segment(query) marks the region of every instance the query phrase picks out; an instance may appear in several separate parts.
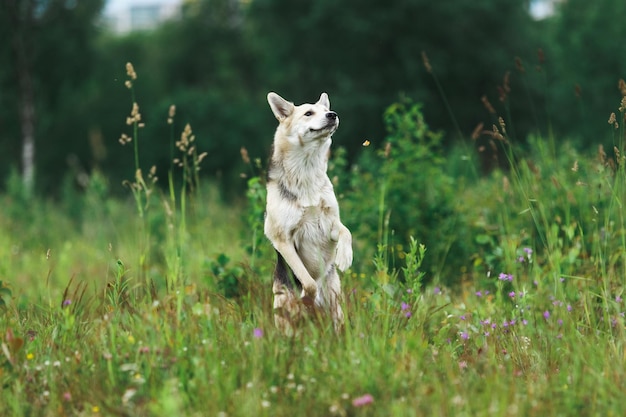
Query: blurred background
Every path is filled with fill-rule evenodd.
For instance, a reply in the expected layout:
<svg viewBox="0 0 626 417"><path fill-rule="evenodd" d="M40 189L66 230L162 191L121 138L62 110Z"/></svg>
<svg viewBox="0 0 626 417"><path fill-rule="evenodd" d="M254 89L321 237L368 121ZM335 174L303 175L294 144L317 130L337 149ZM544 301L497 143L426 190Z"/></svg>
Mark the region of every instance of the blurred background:
<svg viewBox="0 0 626 417"><path fill-rule="evenodd" d="M315 101L324 90L329 93L333 109L339 113L343 125L334 137L336 144L346 149L348 160L357 156L365 139L376 145L385 140L383 113L389 105L405 98L421 103L429 128L442 132L445 147L464 140L478 150L480 141L470 139L480 122L490 131L495 112L506 116L508 135L523 144L529 135L553 135L583 147L595 146L606 134L606 121L619 104L618 79L626 76L625 5L624 0L447 0L341 0L2 0L0 6L0 190L6 189L8 178L21 178L25 189L54 197L68 184L79 189L96 170L109 180L111 192L123 193L122 180L134 178L133 152L117 143L121 133L130 133L125 121L133 102L126 83L125 63L132 62L137 73L133 91L146 126L140 131L140 165L164 172L171 166L170 132L167 122L170 105L176 105L175 129L177 137L188 122L193 128L201 152L207 151L202 174L215 180L225 192L244 188L240 150L244 146L252 158L266 159L276 123L264 98L272 90L297 103Z"/></svg>

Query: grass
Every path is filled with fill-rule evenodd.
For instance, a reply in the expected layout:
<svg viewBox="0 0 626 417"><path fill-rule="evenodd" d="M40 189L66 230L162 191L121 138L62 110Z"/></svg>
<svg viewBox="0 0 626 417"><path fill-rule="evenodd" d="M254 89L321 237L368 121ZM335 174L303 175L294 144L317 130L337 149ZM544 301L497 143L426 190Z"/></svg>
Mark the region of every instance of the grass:
<svg viewBox="0 0 626 417"><path fill-rule="evenodd" d="M343 278L347 324L344 333L336 335L329 323L307 323L293 339L278 334L273 325L270 277L274 256L261 231L264 195L257 164L252 163L247 205L221 203L213 187L200 184L197 174L198 152L191 150L191 130L186 130L184 180L177 184L173 169L163 192L137 170L129 185L133 200L121 201L108 197L106 181L95 174L84 194L68 194L63 203L22 199L15 187L0 199L0 415L83 416L276 416L291 415L334 416L432 416L622 415L621 397L626 387L624 320L625 232L622 205L626 198L624 158L617 154L582 154L563 143L552 149L540 138L531 139L531 152L523 158L510 146L511 169L463 183L455 192L459 217L476 231L467 243L474 254L464 261L458 285L446 286L446 277L421 270L421 262L432 254L415 238L407 248L392 247L403 264L391 268L388 253L392 232L385 229L394 208L379 194L379 242L354 242L375 257L359 258ZM136 153L140 129L136 112L130 124ZM616 132L615 147L622 150L623 132ZM361 193L385 193L378 188Z"/></svg>

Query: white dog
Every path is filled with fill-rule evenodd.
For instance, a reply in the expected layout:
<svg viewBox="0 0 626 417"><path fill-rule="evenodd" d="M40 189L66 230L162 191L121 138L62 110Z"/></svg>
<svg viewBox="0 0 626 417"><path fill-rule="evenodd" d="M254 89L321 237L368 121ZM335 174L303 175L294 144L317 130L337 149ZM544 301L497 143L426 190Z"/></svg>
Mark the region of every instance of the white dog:
<svg viewBox="0 0 626 417"><path fill-rule="evenodd" d="M276 326L288 334L293 334L295 324L307 310L318 309L330 313L335 329L339 330L343 324L343 313L340 304L342 294L340 280L336 268L345 271L352 263L352 240L350 232L340 221L338 203L330 180L326 172L332 135L340 123L336 113L331 111L328 95L324 92L316 103L296 106L271 91L266 98L279 124L274 138L267 178L267 200L264 232L278 253L273 285L275 320ZM300 292L300 301L295 291Z"/></svg>

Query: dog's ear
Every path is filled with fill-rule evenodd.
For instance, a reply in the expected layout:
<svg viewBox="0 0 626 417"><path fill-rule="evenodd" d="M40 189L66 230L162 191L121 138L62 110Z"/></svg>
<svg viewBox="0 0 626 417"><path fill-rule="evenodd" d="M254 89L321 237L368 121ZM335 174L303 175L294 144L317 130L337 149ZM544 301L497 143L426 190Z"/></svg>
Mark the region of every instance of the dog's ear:
<svg viewBox="0 0 626 417"><path fill-rule="evenodd" d="M267 99L272 111L279 122L281 122L292 114L294 110L294 104L284 99L280 96L273 92L267 94Z"/></svg>
<svg viewBox="0 0 626 417"><path fill-rule="evenodd" d="M316 104L321 105L325 107L330 110L330 103L328 95L325 92L321 94L320 98Z"/></svg>

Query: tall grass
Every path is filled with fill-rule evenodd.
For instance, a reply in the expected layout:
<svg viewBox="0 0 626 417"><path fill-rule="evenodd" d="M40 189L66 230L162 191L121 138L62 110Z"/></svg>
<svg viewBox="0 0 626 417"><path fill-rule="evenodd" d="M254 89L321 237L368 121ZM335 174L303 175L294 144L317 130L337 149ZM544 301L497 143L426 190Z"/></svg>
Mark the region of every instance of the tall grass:
<svg viewBox="0 0 626 417"><path fill-rule="evenodd" d="M407 129L390 129L388 141L372 146L367 160L382 164L377 177L358 165L346 175L334 170L341 201L343 219L354 226L356 263L344 277L346 331L336 335L329 323L306 322L296 337L282 337L274 328L271 307L271 247L262 236L264 194L262 164L241 153L251 166L246 208L220 203L211 186L200 184L190 128L182 131L185 156L173 165L163 188L144 180L138 165L130 188L132 204L111 199L96 174L85 192L62 203L19 200L17 190L1 197L0 242L0 414L15 416L181 415L238 416L327 415L331 416L512 415L622 415L621 396L625 388L624 289L626 242L622 203L626 201L623 131L610 124L607 138L614 134L614 152L583 153L560 141L553 152L542 137L534 136L526 153L497 125L492 133L509 158L509 168L471 181L439 175L442 169L457 162L442 157L416 108L404 102L387 115L400 126L418 126L422 135ZM396 180L411 182L403 168L413 166L402 156L421 151L420 166L440 198L463 202L448 205L459 243L471 249L463 259L426 265L430 258L450 253L449 245L422 246L426 236L414 235L402 245L398 226L436 236L439 231L404 223L397 213L410 213L393 192ZM139 153L138 128L133 130L134 156ZM340 151L330 165L343 166ZM623 108L616 118L623 125Z"/></svg>

